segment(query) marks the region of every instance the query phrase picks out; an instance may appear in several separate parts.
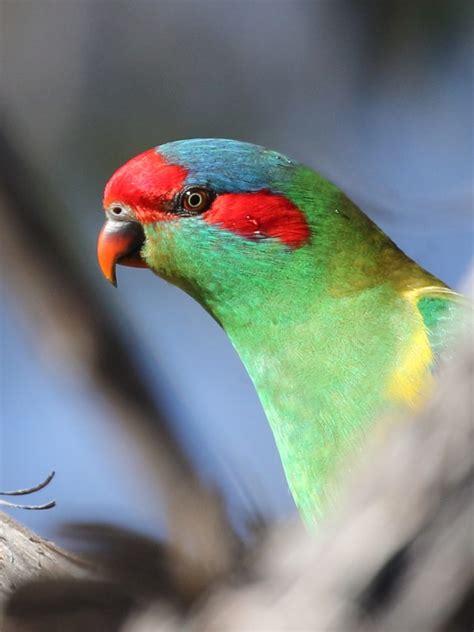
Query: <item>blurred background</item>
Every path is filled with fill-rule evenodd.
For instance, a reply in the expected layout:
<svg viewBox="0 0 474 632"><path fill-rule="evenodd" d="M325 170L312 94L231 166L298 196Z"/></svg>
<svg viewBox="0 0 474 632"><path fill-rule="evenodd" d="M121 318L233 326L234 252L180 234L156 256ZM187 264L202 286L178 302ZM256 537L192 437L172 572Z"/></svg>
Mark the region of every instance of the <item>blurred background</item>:
<svg viewBox="0 0 474 632"><path fill-rule="evenodd" d="M100 274L94 253L101 217L102 189L112 172L135 153L167 141L191 137L229 137L266 145L314 167L339 185L411 256L456 289L461 285L473 255L472 52L472 9L469 0L366 1L348 0L161 1L2 0L1 53L4 133L18 160L34 174L24 185L33 198L28 212L57 236L92 294L99 296L165 413L176 437L203 477L221 489L235 523L255 506L268 519L283 519L295 514L267 423L247 375L222 331L191 298L146 271L119 268L119 290L108 285ZM43 535L49 536L60 521L81 519L108 520L154 534L163 528L147 501L155 492L145 487L126 437L115 427L113 410L80 365L62 352L61 332L43 323L44 308L33 287L17 286L14 257L2 262L1 311L0 489L30 486L56 469L56 480L35 501L55 497L59 504L54 511L14 515ZM73 322L77 315L64 311L61 318ZM2 168L8 176L9 161L3 157ZM9 233L3 226L3 241L8 245Z"/></svg>

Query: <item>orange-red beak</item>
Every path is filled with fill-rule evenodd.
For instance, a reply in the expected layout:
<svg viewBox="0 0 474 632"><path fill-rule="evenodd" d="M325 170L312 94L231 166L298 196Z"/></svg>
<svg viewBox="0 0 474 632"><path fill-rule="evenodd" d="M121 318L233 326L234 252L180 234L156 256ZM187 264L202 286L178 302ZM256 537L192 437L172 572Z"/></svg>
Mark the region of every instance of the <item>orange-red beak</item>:
<svg viewBox="0 0 474 632"><path fill-rule="evenodd" d="M97 253L99 265L103 274L108 281L115 286L117 286L115 267L117 263L124 265L135 267L148 267L140 255L140 251L143 245L144 239L144 234L142 226L138 222L132 221L115 221L111 219L107 219L99 234L97 248Z"/></svg>

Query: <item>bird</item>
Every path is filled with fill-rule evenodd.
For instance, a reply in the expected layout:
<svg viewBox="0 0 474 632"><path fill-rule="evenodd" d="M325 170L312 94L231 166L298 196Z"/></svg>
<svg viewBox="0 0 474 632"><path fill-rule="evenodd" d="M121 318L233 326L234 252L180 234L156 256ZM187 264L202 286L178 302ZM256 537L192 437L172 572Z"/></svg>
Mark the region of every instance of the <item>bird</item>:
<svg viewBox="0 0 474 632"><path fill-rule="evenodd" d="M249 374L270 424L291 494L305 524L317 525L336 504L343 478L350 477L355 457L362 455L371 437L383 435L389 419L400 417L423 405L433 386L434 375L447 356L464 308L463 297L412 260L337 186L311 168L270 149L245 142L226 139L189 139L166 143L140 153L118 168L106 184L103 202L106 218L98 237L97 256L103 275L116 286L116 264L146 268L190 294L224 329Z"/></svg>

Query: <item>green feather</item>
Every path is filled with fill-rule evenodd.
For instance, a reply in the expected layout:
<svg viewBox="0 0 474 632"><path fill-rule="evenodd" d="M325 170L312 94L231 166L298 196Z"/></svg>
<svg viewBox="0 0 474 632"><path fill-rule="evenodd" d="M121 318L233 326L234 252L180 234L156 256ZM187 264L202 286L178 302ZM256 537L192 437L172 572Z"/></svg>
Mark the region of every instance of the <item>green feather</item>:
<svg viewBox="0 0 474 632"><path fill-rule="evenodd" d="M276 240L251 241L206 223L199 216L145 225L146 241L142 255L154 271L194 296L224 328L252 378L273 432L292 493L304 519L310 524L321 517L336 497L340 478L349 474L354 455L362 451L367 438L388 413L412 405L410 391L422 392L431 366L423 358L430 354L429 345L437 355L450 337L451 323L459 318L451 301L440 296L425 296L414 302L411 296L427 287L446 292L444 284L414 263L334 185L306 167L294 165L292 177L267 183L272 190L279 190L304 212L311 229L311 239L305 246L293 250Z"/></svg>
<svg viewBox="0 0 474 632"><path fill-rule="evenodd" d="M456 338L462 325L466 323L469 316L469 308L467 300L463 296L451 291L435 291L430 291L420 297L417 304L428 332L429 340L434 357L434 369L442 361L450 358Z"/></svg>

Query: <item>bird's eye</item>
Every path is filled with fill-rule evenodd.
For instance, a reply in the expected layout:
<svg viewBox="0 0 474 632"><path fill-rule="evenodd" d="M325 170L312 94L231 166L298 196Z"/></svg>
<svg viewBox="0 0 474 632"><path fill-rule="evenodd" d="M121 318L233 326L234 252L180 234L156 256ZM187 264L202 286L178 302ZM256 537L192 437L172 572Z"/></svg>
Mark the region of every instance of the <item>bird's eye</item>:
<svg viewBox="0 0 474 632"><path fill-rule="evenodd" d="M213 198L211 191L202 187L192 187L184 191L181 198L181 207L186 213L195 214L203 213L205 211L209 208L212 202Z"/></svg>
<svg viewBox="0 0 474 632"><path fill-rule="evenodd" d="M108 207L106 211L107 216L112 220L125 221L134 220L133 216L127 207L123 205L116 203Z"/></svg>

